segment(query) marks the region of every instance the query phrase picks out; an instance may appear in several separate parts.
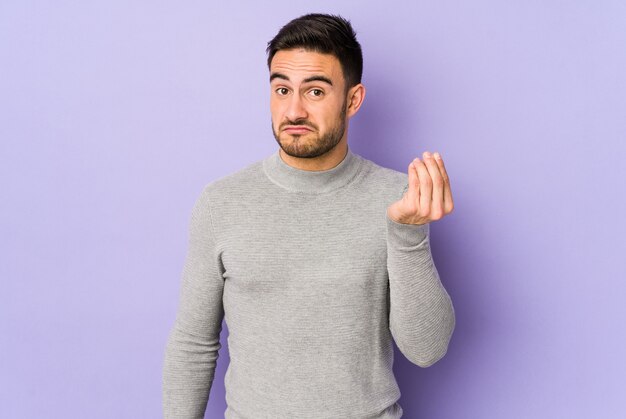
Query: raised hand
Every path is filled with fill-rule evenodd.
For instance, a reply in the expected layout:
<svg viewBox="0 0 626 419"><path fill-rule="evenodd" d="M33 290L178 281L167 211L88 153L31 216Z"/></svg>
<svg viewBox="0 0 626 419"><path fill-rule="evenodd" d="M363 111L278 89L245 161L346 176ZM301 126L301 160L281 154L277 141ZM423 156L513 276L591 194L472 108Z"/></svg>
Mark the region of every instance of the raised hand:
<svg viewBox="0 0 626 419"><path fill-rule="evenodd" d="M453 208L453 202L449 178L446 171L442 157L436 152L431 155L427 150L423 155L423 161L416 157L408 166L408 189L400 200L395 202L388 207L387 216L398 223L419 225L438 220L452 212Z"/></svg>

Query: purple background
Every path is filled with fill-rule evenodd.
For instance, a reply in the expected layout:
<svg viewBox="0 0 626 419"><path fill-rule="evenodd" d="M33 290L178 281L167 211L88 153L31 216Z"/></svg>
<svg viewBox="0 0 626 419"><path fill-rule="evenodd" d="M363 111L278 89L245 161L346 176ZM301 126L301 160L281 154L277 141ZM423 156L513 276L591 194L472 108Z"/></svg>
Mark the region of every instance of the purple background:
<svg viewBox="0 0 626 419"><path fill-rule="evenodd" d="M425 150L442 152L451 178L456 212L431 226L433 255L456 309L457 325L447 356L426 370L409 363L397 349L395 365L406 418L620 418L626 416L626 367L624 245L626 118L626 3L619 1L441 1L364 5L360 1L316 2L314 7L287 1L244 5L202 2L126 1L11 1L0 3L0 229L0 418L155 418L161 416L161 371L165 342L175 316L191 206L203 186L277 150L270 128L268 76L265 64L265 43L290 19L310 11L341 13L353 22L364 50L367 97L359 114L352 120L349 144L354 151L382 165L404 172L410 160ZM224 417L223 378L228 360L225 331L207 417Z"/></svg>

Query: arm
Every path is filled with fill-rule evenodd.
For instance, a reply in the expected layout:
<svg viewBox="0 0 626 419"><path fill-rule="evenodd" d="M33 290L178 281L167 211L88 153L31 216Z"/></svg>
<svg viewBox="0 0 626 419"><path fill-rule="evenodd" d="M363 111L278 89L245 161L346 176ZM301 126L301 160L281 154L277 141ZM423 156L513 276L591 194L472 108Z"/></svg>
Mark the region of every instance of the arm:
<svg viewBox="0 0 626 419"><path fill-rule="evenodd" d="M219 341L223 316L222 294L223 290L222 269L216 249L207 191L205 187L193 208L189 225L189 244L182 275L178 309L175 322L167 341L163 371L163 411L165 419L182 418L203 419L213 380L219 350L221 346Z"/></svg>
<svg viewBox="0 0 626 419"><path fill-rule="evenodd" d="M427 367L435 363L445 355L455 324L455 315L451 300L443 286L432 258L429 240L429 224L419 225L401 224L387 217L387 263L389 275L390 295L390 330L399 349L411 362L421 367Z"/></svg>
<svg viewBox="0 0 626 419"><path fill-rule="evenodd" d="M438 220L452 212L453 204L449 178L440 154L424 152L424 162L417 158L412 161L408 168L408 183L405 187L401 199L389 206L387 212L387 264L389 276L390 296L390 330L399 349L413 363L422 367L427 367L435 363L445 355L455 326L455 315L451 300L441 282L432 257L429 239L430 222Z"/></svg>

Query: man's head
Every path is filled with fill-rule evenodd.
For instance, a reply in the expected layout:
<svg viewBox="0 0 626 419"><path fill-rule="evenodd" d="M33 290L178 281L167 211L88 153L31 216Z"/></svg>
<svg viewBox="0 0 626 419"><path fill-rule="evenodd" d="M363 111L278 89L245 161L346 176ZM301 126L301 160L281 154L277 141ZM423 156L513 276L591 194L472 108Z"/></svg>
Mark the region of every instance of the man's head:
<svg viewBox="0 0 626 419"><path fill-rule="evenodd" d="M286 24L268 44L266 51L268 55L267 64L270 69L274 55L281 50L297 49L301 48L306 50L335 56L340 62L346 82L346 89L361 83L363 64L362 52L361 47L356 38L356 34L349 21L339 16L323 14L308 14L293 20Z"/></svg>
<svg viewBox="0 0 626 419"><path fill-rule="evenodd" d="M350 23L341 17L321 14L309 14L293 20L283 27L268 45L268 65L270 72L272 127L275 138L285 153L295 157L312 158L325 154L341 142L347 140L347 120L356 113L364 99L365 89L361 83L362 67L361 49Z"/></svg>

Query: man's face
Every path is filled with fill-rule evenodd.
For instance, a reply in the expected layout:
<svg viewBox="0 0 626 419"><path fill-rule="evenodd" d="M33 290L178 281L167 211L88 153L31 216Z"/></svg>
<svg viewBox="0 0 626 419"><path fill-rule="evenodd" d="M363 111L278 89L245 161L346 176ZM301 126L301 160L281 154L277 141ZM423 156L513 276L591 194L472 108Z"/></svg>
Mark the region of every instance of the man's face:
<svg viewBox="0 0 626 419"><path fill-rule="evenodd" d="M310 158L319 156L331 150L342 140L346 133L346 88L341 66L336 56L298 49L277 51L272 60L270 70L272 129L277 142L285 153L293 157Z"/></svg>

